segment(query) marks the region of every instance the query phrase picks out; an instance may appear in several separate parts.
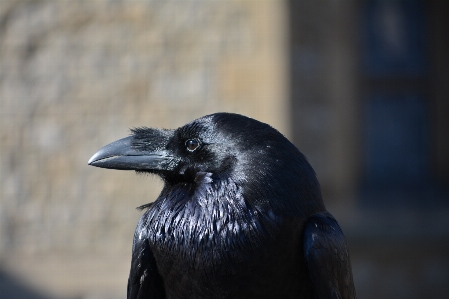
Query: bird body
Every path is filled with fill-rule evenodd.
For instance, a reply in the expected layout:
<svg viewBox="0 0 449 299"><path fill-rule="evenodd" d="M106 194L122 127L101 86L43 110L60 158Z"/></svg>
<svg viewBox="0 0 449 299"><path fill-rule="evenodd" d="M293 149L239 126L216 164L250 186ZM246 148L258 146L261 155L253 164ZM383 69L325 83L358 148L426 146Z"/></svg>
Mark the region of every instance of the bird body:
<svg viewBox="0 0 449 299"><path fill-rule="evenodd" d="M200 118L176 130L141 128L133 129L131 136L105 146L90 159L89 164L100 167L154 173L164 179L164 188L154 202L141 206L145 211L137 226L134 237L131 269L128 284L128 298L356 298L347 246L338 223L325 209L316 175L304 156L280 133L268 125L238 114L218 113Z"/></svg>

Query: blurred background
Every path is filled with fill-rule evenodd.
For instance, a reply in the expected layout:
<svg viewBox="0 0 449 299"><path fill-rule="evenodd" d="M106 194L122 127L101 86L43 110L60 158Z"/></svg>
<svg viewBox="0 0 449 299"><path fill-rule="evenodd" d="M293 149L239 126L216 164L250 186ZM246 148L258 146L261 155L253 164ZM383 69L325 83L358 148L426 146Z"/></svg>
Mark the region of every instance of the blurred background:
<svg viewBox="0 0 449 299"><path fill-rule="evenodd" d="M103 145L129 134L129 128L140 126L175 128L197 117L219 111L238 112L271 124L292 140L309 159L320 180L328 209L339 221L348 239L358 298L444 298L449 292L449 61L449 2L440 0L357 1L353 0L282 0L112 1L24 1L0 0L0 298L61 299L82 299L125 298L133 232L141 213L134 208L156 198L162 186L158 178L136 175L132 172L108 171L87 166L87 160Z"/></svg>

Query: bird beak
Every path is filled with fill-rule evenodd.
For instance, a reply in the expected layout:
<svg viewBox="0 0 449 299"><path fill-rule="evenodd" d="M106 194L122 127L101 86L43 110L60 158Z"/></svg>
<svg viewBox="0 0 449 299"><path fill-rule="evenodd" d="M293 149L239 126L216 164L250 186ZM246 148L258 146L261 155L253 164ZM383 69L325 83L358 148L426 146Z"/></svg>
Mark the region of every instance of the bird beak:
<svg viewBox="0 0 449 299"><path fill-rule="evenodd" d="M150 152L133 149L131 142L134 136L130 136L111 143L102 148L89 159L88 165L104 168L123 170L170 170L175 168L178 163L177 159L169 155L164 151Z"/></svg>

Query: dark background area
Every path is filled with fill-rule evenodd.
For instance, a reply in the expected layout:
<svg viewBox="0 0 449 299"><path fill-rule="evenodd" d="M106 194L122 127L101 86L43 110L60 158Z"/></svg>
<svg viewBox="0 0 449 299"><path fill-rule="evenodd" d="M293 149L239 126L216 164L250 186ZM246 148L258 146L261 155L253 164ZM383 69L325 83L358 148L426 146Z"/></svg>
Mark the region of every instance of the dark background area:
<svg viewBox="0 0 449 299"><path fill-rule="evenodd" d="M358 298L443 298L449 291L449 243L447 226L449 198L449 108L448 104L449 60L449 23L446 15L449 10L449 3L442 1L374 1L347 1L332 4L321 1L290 1L290 38L292 113L294 140L310 159L313 165L324 165L323 169L329 168L329 177L319 178L324 184L325 199L339 195L337 199L346 203L345 209L355 206L363 215L346 230L352 256ZM340 145L335 147L323 131L332 132L334 136L342 135ZM328 123L311 119L319 117L321 112L331 119ZM344 161L339 165L332 160L339 157ZM342 175L347 178L335 178Z"/></svg>

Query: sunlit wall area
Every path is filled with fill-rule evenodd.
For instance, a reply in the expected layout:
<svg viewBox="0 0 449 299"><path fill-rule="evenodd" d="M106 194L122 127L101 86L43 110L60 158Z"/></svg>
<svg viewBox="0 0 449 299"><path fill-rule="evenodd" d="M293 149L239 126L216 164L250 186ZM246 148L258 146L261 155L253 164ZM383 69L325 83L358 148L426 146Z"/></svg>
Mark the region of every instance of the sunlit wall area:
<svg viewBox="0 0 449 299"><path fill-rule="evenodd" d="M132 172L106 171L87 166L89 157L105 144L129 134L129 128L140 126L175 128L203 115L221 111L238 112L271 124L285 134L289 135L287 61L284 56L287 51L286 4L278 1L6 1L0 1L0 172L0 297L20 298L20 290L29 285L28 299L35 290L36 298L44 295L56 298L125 298L133 232L141 213L134 208L157 198L161 188L160 179L136 175Z"/></svg>

